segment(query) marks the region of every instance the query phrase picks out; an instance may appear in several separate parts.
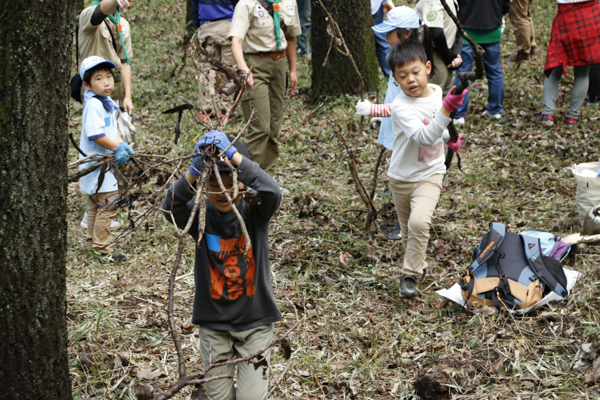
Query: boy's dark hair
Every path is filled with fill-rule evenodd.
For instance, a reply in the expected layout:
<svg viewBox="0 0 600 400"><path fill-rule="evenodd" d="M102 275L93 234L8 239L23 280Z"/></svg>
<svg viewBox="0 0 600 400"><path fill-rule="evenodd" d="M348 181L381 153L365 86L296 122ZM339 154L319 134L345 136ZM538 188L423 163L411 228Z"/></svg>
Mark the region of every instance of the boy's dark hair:
<svg viewBox="0 0 600 400"><path fill-rule="evenodd" d="M392 48L387 60L392 71L395 72L396 67L405 65L416 60L421 60L425 65L429 60L433 66L429 76L431 77L434 72L434 68L432 60L429 57L422 43L411 36L409 39L401 42Z"/></svg>
<svg viewBox="0 0 600 400"><path fill-rule="evenodd" d="M112 73L112 68L106 63L102 63L92 68L91 68L84 73L83 81L89 85L91 85L91 79L94 73L98 71L106 71Z"/></svg>
<svg viewBox="0 0 600 400"><path fill-rule="evenodd" d="M404 28L398 28L394 31L398 36L400 43L394 47L403 46L409 42L416 42L422 45L427 59L422 62L431 61L431 71L428 77L434 77L436 70L433 59L433 41L430 29L427 25L421 25L420 29L422 29L423 36L422 43L419 39L419 34L418 29ZM391 65L389 55L388 58L388 62L393 73L395 67ZM406 32L410 32L410 36L404 40L403 38ZM406 62L414 61L418 58L416 57ZM395 64L399 66L404 64Z"/></svg>

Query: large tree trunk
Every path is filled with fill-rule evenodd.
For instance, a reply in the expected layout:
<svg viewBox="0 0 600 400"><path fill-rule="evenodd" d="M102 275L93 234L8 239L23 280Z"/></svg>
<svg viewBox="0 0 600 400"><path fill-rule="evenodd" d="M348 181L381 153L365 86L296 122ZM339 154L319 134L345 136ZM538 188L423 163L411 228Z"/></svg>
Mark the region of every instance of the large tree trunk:
<svg viewBox="0 0 600 400"><path fill-rule="evenodd" d="M360 94L360 81L349 58L339 53L333 48L329 52L331 37L327 32L328 23L326 14L318 1L312 0L311 35L313 72L312 77L312 97L314 102L323 96L336 96L342 94ZM379 65L376 57L374 36L371 29L372 23L372 18L369 1L361 0L321 0L339 26L350 51L366 84L366 90L370 90L376 87L379 74ZM327 56L328 63L323 64Z"/></svg>
<svg viewBox="0 0 600 400"><path fill-rule="evenodd" d="M16 0L0 2L0 123L0 399L72 399L67 352L66 297L67 206L68 88L71 62L74 12L77 0Z"/></svg>

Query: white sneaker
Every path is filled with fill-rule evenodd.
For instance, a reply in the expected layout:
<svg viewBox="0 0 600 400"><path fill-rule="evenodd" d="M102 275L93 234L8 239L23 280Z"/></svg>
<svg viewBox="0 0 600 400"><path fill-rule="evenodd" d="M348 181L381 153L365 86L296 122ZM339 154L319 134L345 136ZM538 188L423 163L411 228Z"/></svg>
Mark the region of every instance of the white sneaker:
<svg viewBox="0 0 600 400"><path fill-rule="evenodd" d="M486 109L481 115L484 117L486 117L499 120L500 119L502 118L502 114L501 113L493 114L489 113Z"/></svg>
<svg viewBox="0 0 600 400"><path fill-rule="evenodd" d="M454 119L453 120L454 125L461 125L465 124L465 119L466 118L463 117Z"/></svg>
<svg viewBox="0 0 600 400"><path fill-rule="evenodd" d="M120 227L121 229L122 224L116 220L112 219L114 220L111 221L110 230L118 230ZM82 220L80 224L80 225L83 229L87 229L88 227L87 212L85 212Z"/></svg>

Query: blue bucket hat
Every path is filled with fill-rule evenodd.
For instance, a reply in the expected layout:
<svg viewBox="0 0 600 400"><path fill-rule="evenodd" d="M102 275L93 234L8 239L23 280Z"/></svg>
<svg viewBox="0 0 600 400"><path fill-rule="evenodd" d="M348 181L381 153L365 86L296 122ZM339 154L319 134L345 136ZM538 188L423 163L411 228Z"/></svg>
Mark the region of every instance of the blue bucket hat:
<svg viewBox="0 0 600 400"><path fill-rule="evenodd" d="M415 10L406 6L400 6L394 8L387 13L386 18L383 22L372 27L372 30L378 33L385 33L393 31L399 28L405 28L418 29L420 26L420 20Z"/></svg>

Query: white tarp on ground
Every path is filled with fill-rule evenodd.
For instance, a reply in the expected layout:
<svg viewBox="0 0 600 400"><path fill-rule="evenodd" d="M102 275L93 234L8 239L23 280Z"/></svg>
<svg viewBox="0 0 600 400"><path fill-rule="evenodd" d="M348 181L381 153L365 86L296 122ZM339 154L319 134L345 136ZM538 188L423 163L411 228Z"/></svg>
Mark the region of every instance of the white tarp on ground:
<svg viewBox="0 0 600 400"><path fill-rule="evenodd" d="M449 288L436 291L436 293L444 297L465 307L466 309L466 304L463 299L460 286L458 283ZM552 301L559 301L564 298L553 292L547 295L540 301L531 307L523 310L510 311L520 315L536 310ZM582 274L576 271L564 268L564 270L567 280L567 290L569 293Z"/></svg>

